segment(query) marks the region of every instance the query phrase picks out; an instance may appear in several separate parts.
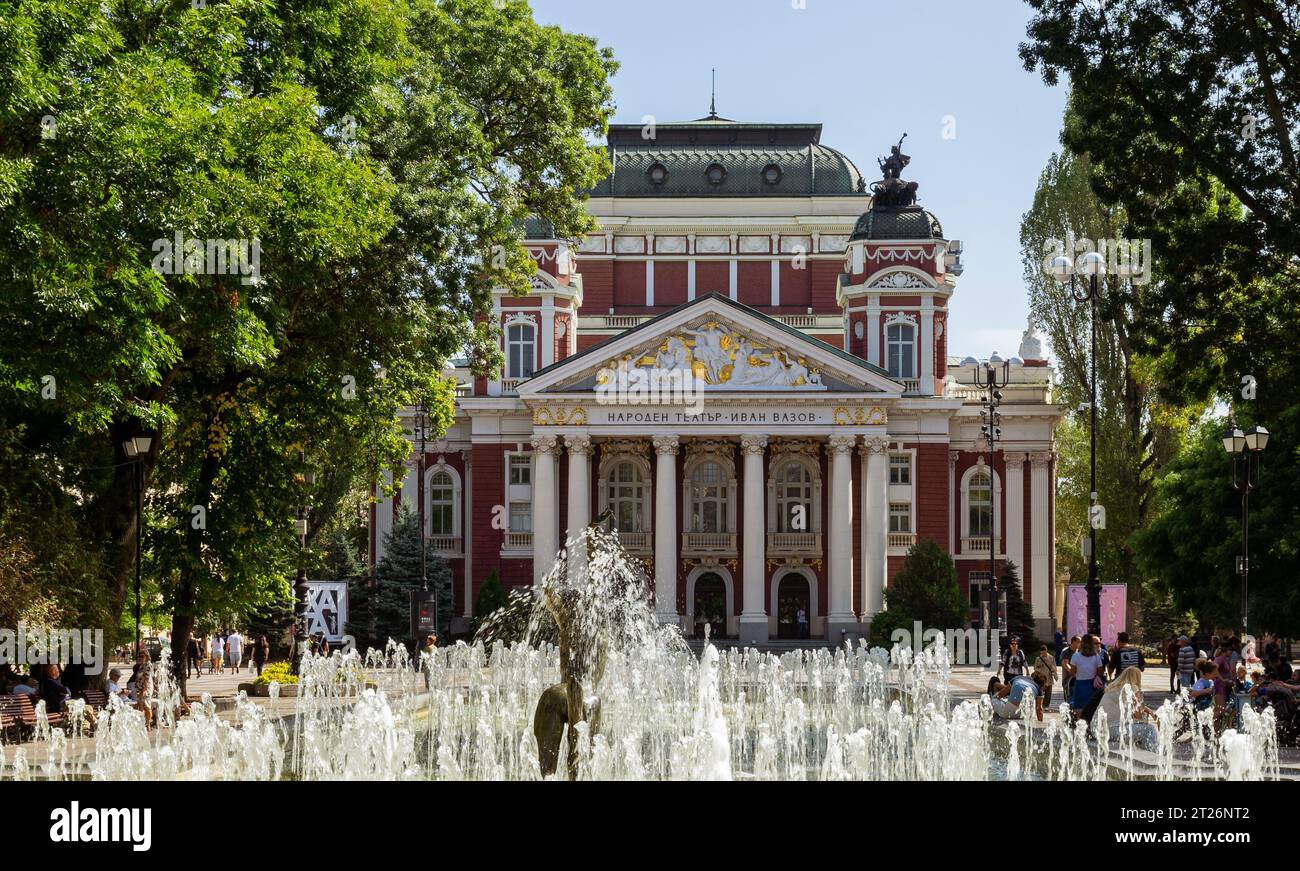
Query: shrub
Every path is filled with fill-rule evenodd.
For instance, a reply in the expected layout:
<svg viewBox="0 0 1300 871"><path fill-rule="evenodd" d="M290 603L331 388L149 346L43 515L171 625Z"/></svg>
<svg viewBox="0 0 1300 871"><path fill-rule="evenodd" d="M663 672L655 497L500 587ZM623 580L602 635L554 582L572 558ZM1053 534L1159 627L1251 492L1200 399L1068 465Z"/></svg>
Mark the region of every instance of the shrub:
<svg viewBox="0 0 1300 871"><path fill-rule="evenodd" d="M298 683L298 676L293 674L291 664L287 661L276 661L265 666L261 674L254 681L254 686L268 686L272 681L282 685Z"/></svg>

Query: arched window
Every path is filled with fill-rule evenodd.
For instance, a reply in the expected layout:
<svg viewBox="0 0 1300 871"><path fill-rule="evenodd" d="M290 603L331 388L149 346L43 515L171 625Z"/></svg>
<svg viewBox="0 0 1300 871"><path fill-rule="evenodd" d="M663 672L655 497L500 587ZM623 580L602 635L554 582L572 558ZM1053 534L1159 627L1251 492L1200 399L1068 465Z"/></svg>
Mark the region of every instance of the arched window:
<svg viewBox="0 0 1300 871"><path fill-rule="evenodd" d="M909 379L915 377L915 327L905 323L891 323L886 328L886 358L888 374L892 377Z"/></svg>
<svg viewBox="0 0 1300 871"><path fill-rule="evenodd" d="M507 379L526 379L532 376L536 357L535 352L535 332L532 324L514 323L507 326Z"/></svg>
<svg viewBox="0 0 1300 871"><path fill-rule="evenodd" d="M729 490L727 476L721 465L713 460L706 460L695 466L690 479L690 506L691 532L728 533L728 500Z"/></svg>
<svg viewBox="0 0 1300 871"><path fill-rule="evenodd" d="M641 532L648 531L645 514L645 506L647 502L647 483L638 465L630 461L618 462L610 471L606 483L606 504L613 512L614 527L622 532Z"/></svg>
<svg viewBox="0 0 1300 871"><path fill-rule="evenodd" d="M985 537L993 535L993 490L991 477L986 472L977 472L969 478L967 495L968 515L968 537Z"/></svg>
<svg viewBox="0 0 1300 871"><path fill-rule="evenodd" d="M428 490L430 535L456 535L455 518L457 504L455 483L450 475L445 471L437 471L430 479Z"/></svg>
<svg viewBox="0 0 1300 871"><path fill-rule="evenodd" d="M813 476L805 465L795 462L788 462L781 469L776 481L777 532L814 532L814 487Z"/></svg>

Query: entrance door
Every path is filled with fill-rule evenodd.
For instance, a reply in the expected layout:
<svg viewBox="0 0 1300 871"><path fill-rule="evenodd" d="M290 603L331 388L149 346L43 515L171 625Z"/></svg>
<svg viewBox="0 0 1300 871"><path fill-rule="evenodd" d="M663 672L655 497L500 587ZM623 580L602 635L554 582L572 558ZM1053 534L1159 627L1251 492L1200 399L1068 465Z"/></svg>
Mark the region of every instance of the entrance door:
<svg viewBox="0 0 1300 871"><path fill-rule="evenodd" d="M807 578L800 574L791 573L784 576L779 583L777 594L778 637L789 639L807 637L807 629L811 622L811 596ZM801 633L798 619L800 609L805 614L805 624Z"/></svg>
<svg viewBox="0 0 1300 871"><path fill-rule="evenodd" d="M696 637L703 637L706 623L709 627L709 633L712 638L722 637L726 631L726 591L724 582L718 574L710 572L700 576L696 581L694 589L694 632Z"/></svg>

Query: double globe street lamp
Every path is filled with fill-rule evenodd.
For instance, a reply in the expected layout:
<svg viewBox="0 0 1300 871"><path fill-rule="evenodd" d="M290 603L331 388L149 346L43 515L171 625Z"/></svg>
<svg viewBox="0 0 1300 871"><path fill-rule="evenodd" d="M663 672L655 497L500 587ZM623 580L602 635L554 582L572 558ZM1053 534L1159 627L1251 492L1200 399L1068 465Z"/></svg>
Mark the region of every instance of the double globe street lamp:
<svg viewBox="0 0 1300 871"><path fill-rule="evenodd" d="M1086 303L1089 307L1090 333L1089 367L1090 461L1089 532L1088 544L1087 617L1088 633L1099 637L1101 629L1101 588L1098 575L1096 535L1100 520L1096 477L1097 409L1096 349L1097 341L1097 304L1102 297L1098 278L1106 274L1105 258L1097 250L1082 253L1076 262L1063 255L1056 256L1049 262L1047 272L1060 282L1069 279L1072 297L1079 303ZM1076 283L1075 274L1087 277L1088 281Z"/></svg>
<svg viewBox="0 0 1300 871"><path fill-rule="evenodd" d="M971 379L966 384L982 392L981 433L988 450L988 464L990 488L989 548L990 562L989 595L992 622L997 629L1005 629L996 566L996 540L994 535L997 507L992 498L995 490L992 485L996 442L1001 438L1001 413L997 410L1003 399L1002 390L1010 383L1010 368L1013 363L1018 366L1024 363L1019 357L1004 359L995 350L988 360L982 364L972 356L965 358L961 365L971 367ZM986 628L990 620L986 617L983 622Z"/></svg>
<svg viewBox="0 0 1300 871"><path fill-rule="evenodd" d="M1242 554L1237 562L1242 581L1241 602L1241 632L1244 637L1248 632L1249 523L1249 493L1258 487L1258 474L1260 461L1270 435L1266 428L1256 425L1244 433L1234 424L1222 435L1222 442L1233 463L1233 488L1242 494Z"/></svg>

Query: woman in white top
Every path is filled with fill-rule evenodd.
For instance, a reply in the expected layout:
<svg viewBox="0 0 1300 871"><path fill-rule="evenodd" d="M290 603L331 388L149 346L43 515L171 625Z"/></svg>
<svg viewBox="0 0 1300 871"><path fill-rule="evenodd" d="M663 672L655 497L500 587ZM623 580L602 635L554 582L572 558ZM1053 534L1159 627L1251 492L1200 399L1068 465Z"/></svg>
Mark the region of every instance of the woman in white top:
<svg viewBox="0 0 1300 871"><path fill-rule="evenodd" d="M1122 707L1124 688L1129 687L1132 691L1130 732L1136 745L1142 749L1153 750L1159 745L1155 723L1157 715L1143 704L1143 695L1141 689L1142 671L1134 666L1130 666L1122 671L1105 689L1098 709L1105 713L1111 741L1119 739L1122 722Z"/></svg>
<svg viewBox="0 0 1300 871"><path fill-rule="evenodd" d="M1070 706L1076 715L1082 712L1098 688L1094 684L1099 682L1104 667L1103 659L1096 646L1097 640L1093 635L1085 634L1081 641L1080 649L1074 653L1066 666L1074 680Z"/></svg>

